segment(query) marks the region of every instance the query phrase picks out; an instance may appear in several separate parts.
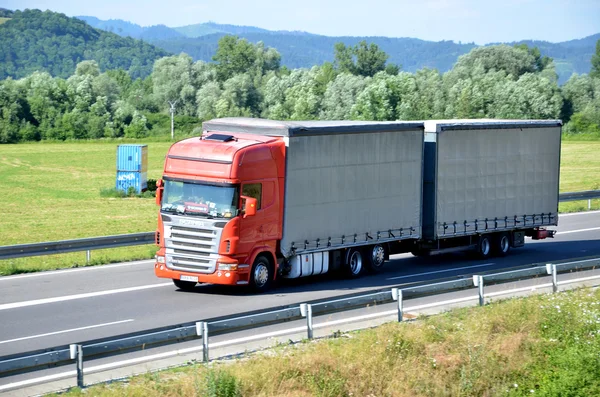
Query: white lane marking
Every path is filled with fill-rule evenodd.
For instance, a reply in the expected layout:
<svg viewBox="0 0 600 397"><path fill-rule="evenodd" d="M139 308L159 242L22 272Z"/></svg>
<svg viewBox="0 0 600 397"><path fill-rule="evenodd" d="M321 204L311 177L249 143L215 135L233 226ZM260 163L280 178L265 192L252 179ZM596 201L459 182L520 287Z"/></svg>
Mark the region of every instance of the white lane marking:
<svg viewBox="0 0 600 397"><path fill-rule="evenodd" d="M508 290L506 290L495 292L484 294L484 297L490 297L488 298L514 293L531 291L535 291L538 289L551 287L554 285L551 283L545 283L543 284L535 285L527 287L519 288Z"/></svg>
<svg viewBox="0 0 600 397"><path fill-rule="evenodd" d="M104 265L90 266L80 268L59 270L53 271L43 271L29 274L9 276L0 276L0 281L10 281L18 279L36 277L52 275L56 275L65 274L84 271L109 269L123 267L141 265L145 265L150 264L154 262L153 260L145 260L141 261L131 262L125 263L108 265Z"/></svg>
<svg viewBox="0 0 600 397"><path fill-rule="evenodd" d="M557 283L558 286L563 285L565 285L571 283L587 281L600 278L600 276L589 276L591 277L577 278L575 279L558 282Z"/></svg>
<svg viewBox="0 0 600 397"><path fill-rule="evenodd" d="M574 230L566 231L559 231L555 234L565 234L583 232L592 231L596 230L600 230L600 227L596 227L594 228L590 228Z"/></svg>
<svg viewBox="0 0 600 397"><path fill-rule="evenodd" d="M559 218L562 217L574 216L579 215L598 214L600 213L600 211L596 210L594 211L589 211L577 212L573 213L559 214Z"/></svg>
<svg viewBox="0 0 600 397"><path fill-rule="evenodd" d="M76 376L77 372L75 370L60 373L27 380L15 382L3 385L0 385L0 392L14 389L30 385L52 381L69 377Z"/></svg>
<svg viewBox="0 0 600 397"><path fill-rule="evenodd" d="M495 265L495 263L489 263L485 264L469 266L447 269L436 271L427 272L408 275L388 278L385 280L392 280L408 278L419 277L417 276L436 274L439 273L449 272L457 270L462 270L483 267L487 267Z"/></svg>
<svg viewBox="0 0 600 397"><path fill-rule="evenodd" d="M25 301L5 304L0 305L0 311L3 310L18 308L37 305L80 299L113 294L122 293L141 290L161 287L172 286L172 283L162 283L158 284L118 289L89 293L42 299L29 301Z"/></svg>
<svg viewBox="0 0 600 397"><path fill-rule="evenodd" d="M71 329L53 332L42 334L24 337L8 340L0 341L0 345L1 344L19 341L49 336L65 333L78 331L107 326L113 325L130 322L134 321L134 319L127 319L129 320L124 320L113 322L107 323L88 326Z"/></svg>

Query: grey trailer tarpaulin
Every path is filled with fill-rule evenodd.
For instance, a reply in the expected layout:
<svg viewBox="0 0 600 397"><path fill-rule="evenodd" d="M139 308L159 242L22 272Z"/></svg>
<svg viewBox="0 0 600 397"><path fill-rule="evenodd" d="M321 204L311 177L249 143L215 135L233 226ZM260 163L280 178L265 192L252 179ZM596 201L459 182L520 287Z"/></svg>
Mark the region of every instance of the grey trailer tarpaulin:
<svg viewBox="0 0 600 397"><path fill-rule="evenodd" d="M556 225L558 220L558 204L561 128L561 121L450 120L450 121L426 121L426 174L434 175L433 184L425 188L426 195L434 194L425 205L430 218L424 220L424 237L436 239L446 236L476 234L492 229L506 229L529 228L536 226Z"/></svg>

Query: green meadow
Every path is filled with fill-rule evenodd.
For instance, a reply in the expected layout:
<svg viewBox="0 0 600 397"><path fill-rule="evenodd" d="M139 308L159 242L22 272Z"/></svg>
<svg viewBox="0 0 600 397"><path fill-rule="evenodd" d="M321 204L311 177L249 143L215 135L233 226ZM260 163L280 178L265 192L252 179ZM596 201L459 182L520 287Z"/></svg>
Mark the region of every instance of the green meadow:
<svg viewBox="0 0 600 397"><path fill-rule="evenodd" d="M10 145L0 145L0 207L2 211L0 218L0 245L9 245L152 231L156 226L157 208L153 198L125 198L101 197L100 190L114 188L116 172L116 150L119 142L87 142L48 143L33 143ZM600 141L564 141L562 148L560 191L571 191L600 189ZM0 261L0 275L88 265L85 252L44 256ZM151 258L156 251L153 245L98 251L92 251L90 265L129 260ZM161 176L165 154L170 146L170 142L144 142L148 147L148 179L157 179ZM587 202L561 203L560 208L563 213L587 209ZM593 200L593 209L600 208L600 200Z"/></svg>

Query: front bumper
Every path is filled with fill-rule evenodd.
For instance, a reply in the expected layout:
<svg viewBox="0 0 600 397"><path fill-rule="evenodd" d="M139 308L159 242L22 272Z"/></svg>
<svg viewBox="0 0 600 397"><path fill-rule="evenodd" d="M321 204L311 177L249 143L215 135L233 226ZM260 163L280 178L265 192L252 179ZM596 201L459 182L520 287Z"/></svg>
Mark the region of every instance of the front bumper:
<svg viewBox="0 0 600 397"><path fill-rule="evenodd" d="M155 265L155 274L157 277L173 279L180 279L181 275L198 277L198 283L205 283L225 285L246 285L249 281L249 269L240 269L233 271L216 270L214 273L208 274L195 273L169 269L163 264L157 262Z"/></svg>

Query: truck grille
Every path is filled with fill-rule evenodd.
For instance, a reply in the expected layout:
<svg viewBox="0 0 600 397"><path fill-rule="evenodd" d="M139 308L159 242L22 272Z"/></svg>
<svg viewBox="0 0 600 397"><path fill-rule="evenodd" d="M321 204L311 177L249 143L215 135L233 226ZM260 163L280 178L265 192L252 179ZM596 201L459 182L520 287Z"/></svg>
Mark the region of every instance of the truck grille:
<svg viewBox="0 0 600 397"><path fill-rule="evenodd" d="M164 237L166 252L166 264L169 269L199 273L210 274L215 272L218 255L218 246L221 236L222 228L214 227L214 222L207 220L197 221L203 226L196 228L189 225L189 218L170 216L170 222L163 221L165 230ZM186 222L187 226L180 226L179 222Z"/></svg>

